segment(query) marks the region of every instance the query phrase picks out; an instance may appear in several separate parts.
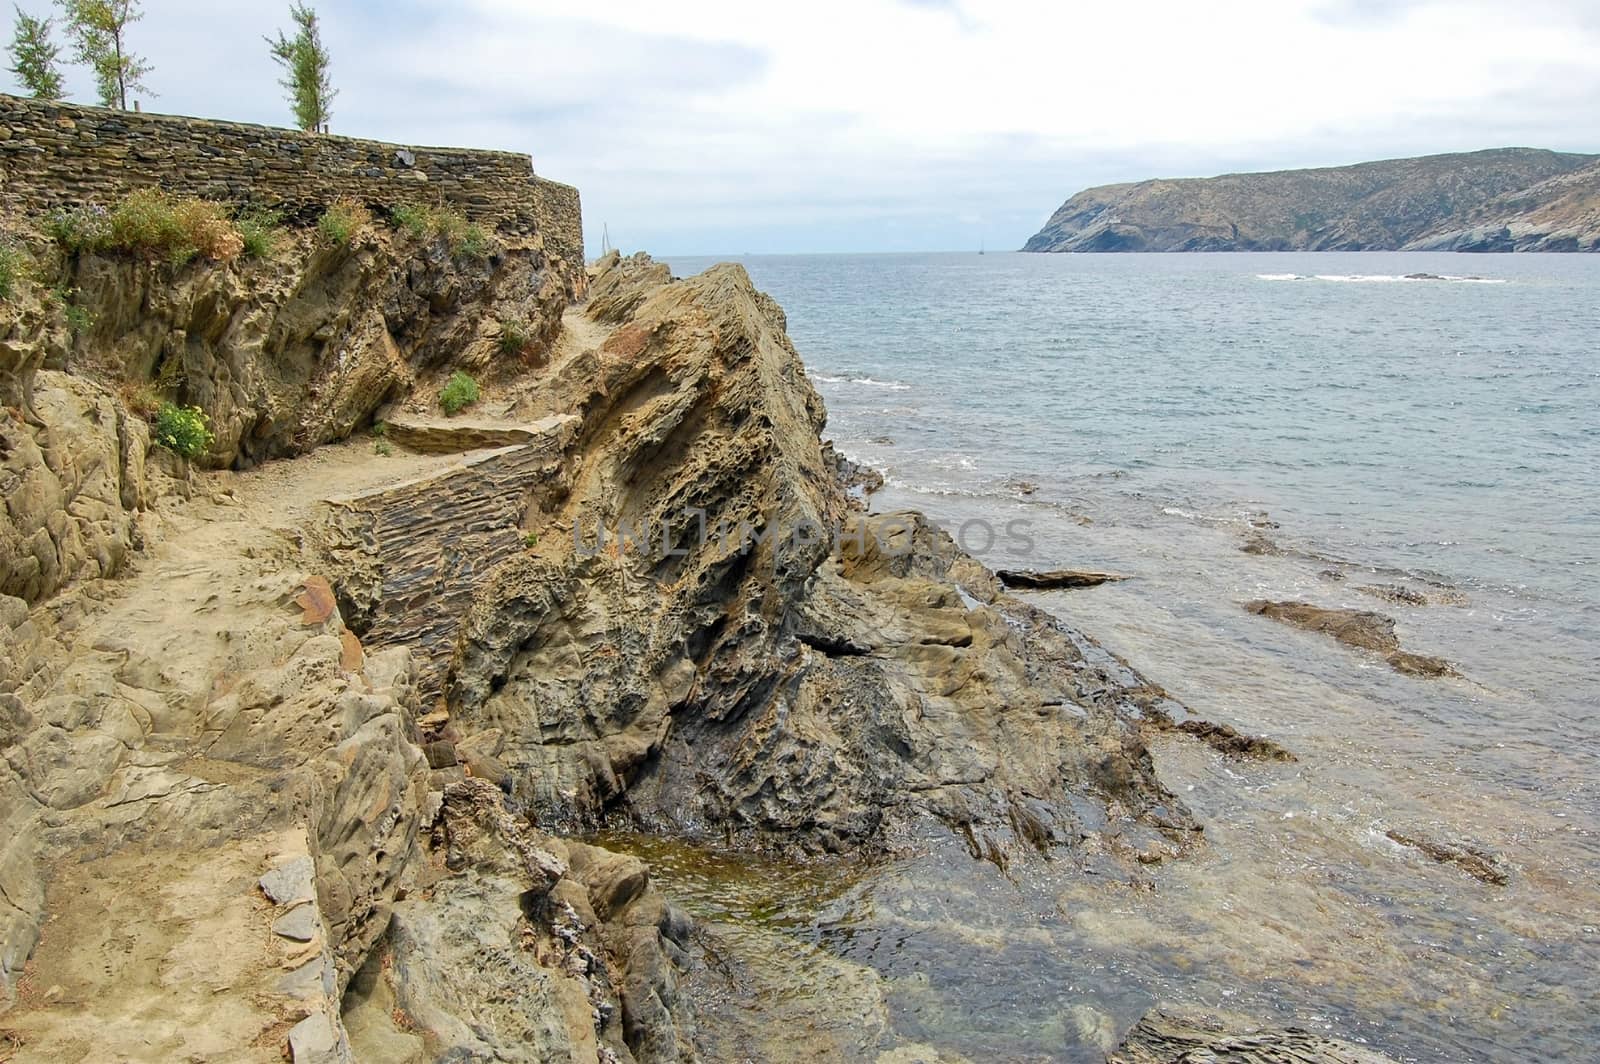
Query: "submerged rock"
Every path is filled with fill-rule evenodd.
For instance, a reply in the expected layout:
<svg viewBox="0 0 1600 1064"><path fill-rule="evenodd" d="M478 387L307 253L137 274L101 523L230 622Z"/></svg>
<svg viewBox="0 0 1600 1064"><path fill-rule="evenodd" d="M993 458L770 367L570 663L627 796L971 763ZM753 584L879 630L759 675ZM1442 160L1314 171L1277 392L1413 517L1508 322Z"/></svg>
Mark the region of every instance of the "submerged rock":
<svg viewBox="0 0 1600 1064"><path fill-rule="evenodd" d="M1300 1028L1262 1029L1236 1017L1223 1018L1157 1009L1143 1016L1109 1060L1107 1064L1314 1064L1395 1064L1394 1059L1361 1046L1340 1041Z"/></svg>
<svg viewBox="0 0 1600 1064"><path fill-rule="evenodd" d="M1129 579L1125 575L1085 570L1062 569L1045 571L1025 570L997 570L996 575L1006 587L1021 589L1074 589L1095 587L1110 582L1117 582Z"/></svg>
<svg viewBox="0 0 1600 1064"><path fill-rule="evenodd" d="M1377 612L1316 606L1305 602L1256 600L1243 604L1247 611L1311 631L1326 634L1349 646L1379 653L1395 671L1410 675L1433 678L1460 675L1445 659L1403 651L1396 633L1394 620Z"/></svg>
<svg viewBox="0 0 1600 1064"><path fill-rule="evenodd" d="M1392 830L1386 832L1387 838L1399 845L1415 849L1437 862L1455 865L1476 879L1494 885L1504 885L1509 882L1509 875L1502 866L1501 860L1495 855L1469 844L1437 841Z"/></svg>

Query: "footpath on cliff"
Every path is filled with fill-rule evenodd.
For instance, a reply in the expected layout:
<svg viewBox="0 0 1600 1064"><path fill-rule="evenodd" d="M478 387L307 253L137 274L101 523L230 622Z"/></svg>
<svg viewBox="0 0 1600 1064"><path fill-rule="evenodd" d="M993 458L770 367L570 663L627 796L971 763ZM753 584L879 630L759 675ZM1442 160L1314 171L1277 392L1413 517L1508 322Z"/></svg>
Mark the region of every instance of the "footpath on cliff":
<svg viewBox="0 0 1600 1064"><path fill-rule="evenodd" d="M759 990L795 979L716 944L658 890L641 860L576 840L604 826L720 843L790 861L886 858L939 836L1008 874L1059 851L1113 882L1201 845L1200 825L1156 777L1142 735L1183 710L1099 644L1020 600L918 514L868 514L852 502L821 434L826 415L786 334L782 310L733 265L681 281L647 258L606 261L584 308L554 312L538 261L415 269L380 244L348 260L309 252L300 269L344 281L353 305L287 312L311 285L268 282L267 310L295 323L290 343L261 310L223 315L199 293L240 283L223 270L160 304L220 428L221 473L141 466L148 448L114 397L61 369L40 370L41 431L14 430L13 458L61 493L7 516L48 559L7 602L0 791L0 971L16 1002L0 1016L0 1060L425 1060L960 1059L897 1037L870 973L795 947L778 960L830 981L790 1011ZM539 361L507 367L465 416L440 417L428 387L494 345L494 315L510 304L541 318ZM89 262L106 306L150 305L159 276ZM620 528L675 531L692 549L643 551L585 537ZM1297 1059L1320 1039L1266 1033L1234 1046L1253 1060ZM1228 1043L1225 1028L1146 1030L1149 1051ZM104 448L95 464L65 454L53 429L74 416ZM711 526L756 534L694 539L694 514ZM252 321L249 345L210 323ZM289 418L274 394L309 397Z"/></svg>

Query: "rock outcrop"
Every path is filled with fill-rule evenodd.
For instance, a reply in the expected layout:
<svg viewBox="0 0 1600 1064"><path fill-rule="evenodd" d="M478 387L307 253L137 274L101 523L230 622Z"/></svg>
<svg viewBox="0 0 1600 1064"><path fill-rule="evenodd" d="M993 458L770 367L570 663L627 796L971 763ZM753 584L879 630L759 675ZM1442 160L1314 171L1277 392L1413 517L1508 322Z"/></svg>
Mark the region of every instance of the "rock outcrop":
<svg viewBox="0 0 1600 1064"><path fill-rule="evenodd" d="M1090 188L1068 199L1022 249L1033 252L1468 250L1600 250L1600 161L1594 156L1520 148L1371 162L1342 167L1225 175L1211 178L1162 179Z"/></svg>
<svg viewBox="0 0 1600 1064"><path fill-rule="evenodd" d="M732 264L681 281L644 256L603 262L586 312L554 313L565 289L529 255L463 267L438 249L377 235L340 254L298 239L270 278L245 265L159 269L126 260L66 262L97 322L83 337L20 325L44 304L22 302L5 350L28 401L8 413L7 580L0 615L0 1010L15 1060L466 1060L681 1061L786 1052L800 1034L722 1019L717 992L779 993L785 979L708 937L656 887L645 862L571 836L616 827L797 855L873 856L942 847L1015 876L1063 850L1136 871L1194 846L1200 826L1156 776L1143 734L1176 727L1236 757L1289 757L1272 743L1190 720L1165 693L1088 637L1025 602L917 513L868 514L822 432L826 414L785 331L783 311ZM895 1038L877 976L818 951L805 968L851 984L851 1018L805 1051L888 1060L952 1059ZM157 450L118 385L167 375L172 396L205 406L219 435L205 462L189 465ZM481 370L492 385L468 420L433 417L432 382L460 366ZM492 355L499 313L540 323L538 364ZM377 417L393 422L392 434L343 439Z"/></svg>
<svg viewBox="0 0 1600 1064"><path fill-rule="evenodd" d="M1075 802L1108 803L1181 842L1193 826L1182 806L1157 783L1134 724L1153 695L1138 677L1114 678L1096 664L1090 641L1002 592L994 578L913 513L868 518L853 508L820 439L824 415L773 305L736 265L677 282L648 260L615 261L595 279L589 314L615 326L596 354L552 363L517 399L527 415L573 410L583 419L559 476L525 491L531 545L488 578L468 619L447 689L453 729L463 736L495 730L513 793L543 825L592 826L620 813L652 831L747 838L759 844L813 851L882 849L917 818L936 818L996 851L1068 843L1081 833Z"/></svg>
<svg viewBox="0 0 1600 1064"><path fill-rule="evenodd" d="M0 591L35 603L76 577L111 576L138 542L137 516L184 466L167 460L147 470L148 428L123 399L166 399L203 409L215 440L198 465L240 469L339 440L372 421L379 409L457 367L488 376L523 370L555 342L564 308L574 294L574 270L533 244L503 247L484 260L453 255L444 239L421 241L371 228L346 247L325 247L310 235L286 237L271 259L173 266L122 255L67 255L37 245L41 274L55 285L29 284L0 304L0 483ZM498 329L507 319L525 323L530 347L510 360L499 352ZM67 292L82 314L72 327L55 292Z"/></svg>

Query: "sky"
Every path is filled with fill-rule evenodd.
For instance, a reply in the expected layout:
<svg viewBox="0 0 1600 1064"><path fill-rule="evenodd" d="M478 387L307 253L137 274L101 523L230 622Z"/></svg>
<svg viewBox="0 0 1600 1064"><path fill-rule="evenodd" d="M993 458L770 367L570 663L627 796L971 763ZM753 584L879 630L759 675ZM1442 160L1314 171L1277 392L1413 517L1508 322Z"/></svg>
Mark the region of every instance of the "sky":
<svg viewBox="0 0 1600 1064"><path fill-rule="evenodd" d="M607 230L613 245L664 255L1015 249L1071 194L1098 183L1320 165L1512 145L1600 153L1600 0L1121 0L1117 3L948 0L812 0L800 5L748 0L451 0L329 0L316 4L334 62L333 132L405 143L495 148L531 153L538 173L579 186L591 253ZM221 0L146 0L129 42L155 65L144 109L285 125L290 115L263 37L289 25L288 5ZM67 70L70 98L94 102L87 72ZM9 41L14 19L6 3L0 30ZM20 0L23 10L46 13L46 0Z"/></svg>

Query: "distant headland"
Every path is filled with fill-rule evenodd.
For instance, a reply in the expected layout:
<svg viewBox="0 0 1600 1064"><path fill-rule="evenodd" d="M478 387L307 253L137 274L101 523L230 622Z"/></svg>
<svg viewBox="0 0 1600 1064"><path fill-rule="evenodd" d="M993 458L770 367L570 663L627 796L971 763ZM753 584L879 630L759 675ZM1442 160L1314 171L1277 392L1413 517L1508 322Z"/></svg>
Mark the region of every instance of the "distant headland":
<svg viewBox="0 0 1600 1064"><path fill-rule="evenodd" d="M1201 179L1158 179L1090 188L1068 199L1022 249L1031 252L1338 251L1384 250L1503 251L1600 251L1600 156L1521 148L1499 149L1381 161L1340 167L1226 175Z"/></svg>

